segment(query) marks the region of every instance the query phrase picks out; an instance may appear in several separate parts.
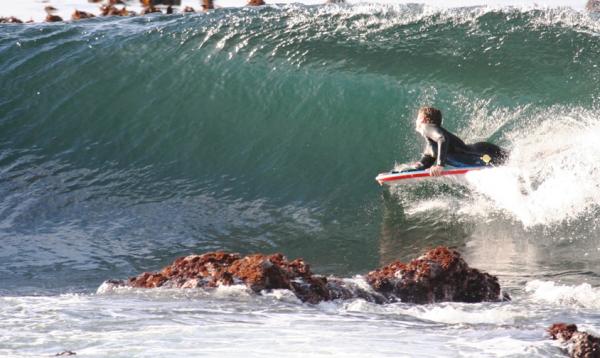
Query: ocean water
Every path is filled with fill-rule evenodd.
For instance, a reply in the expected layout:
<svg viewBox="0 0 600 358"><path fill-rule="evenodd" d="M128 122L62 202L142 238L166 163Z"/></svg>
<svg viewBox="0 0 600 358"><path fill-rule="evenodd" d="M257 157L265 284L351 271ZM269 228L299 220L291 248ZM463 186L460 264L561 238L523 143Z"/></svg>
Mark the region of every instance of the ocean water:
<svg viewBox="0 0 600 358"><path fill-rule="evenodd" d="M594 334L600 334L599 145L600 127L600 24L598 16L568 8L467 7L440 9L422 5L360 4L313 6L299 4L251 8L227 8L204 14L95 19L73 23L0 26L0 357L41 357L71 350L84 357L290 356L473 357L561 357L565 353L544 335L545 328L556 321L572 322ZM102 282L160 269L180 256L220 249L244 254L281 252L291 259L302 256L318 274L331 274L364 284L362 274L394 260L408 260L437 245L455 246L470 265L498 276L503 289L513 297L511 302L472 304L442 303L421 306L406 304L376 305L359 300L312 305L300 303L285 290L252 295L244 287L225 287L214 290L107 290ZM376 185L376 173L418 158L423 144L413 128L417 108L428 103L443 109L445 126L469 142L490 140L511 150L507 166L467 176L464 182L428 182L387 190Z"/></svg>

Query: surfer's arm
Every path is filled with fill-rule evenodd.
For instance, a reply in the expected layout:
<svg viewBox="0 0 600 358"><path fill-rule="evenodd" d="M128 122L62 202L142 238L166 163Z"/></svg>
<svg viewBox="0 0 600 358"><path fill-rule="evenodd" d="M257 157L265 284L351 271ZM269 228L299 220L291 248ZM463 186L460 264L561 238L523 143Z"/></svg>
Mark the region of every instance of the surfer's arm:
<svg viewBox="0 0 600 358"><path fill-rule="evenodd" d="M423 170L431 167L435 162L435 158L431 155L427 153L424 153L422 157L415 163L414 164L414 169L421 170Z"/></svg>
<svg viewBox="0 0 600 358"><path fill-rule="evenodd" d="M448 149L448 143L444 134L440 128L436 126L430 125L425 129L425 136L432 141L436 143L437 151L435 158L435 166L443 166L445 165Z"/></svg>

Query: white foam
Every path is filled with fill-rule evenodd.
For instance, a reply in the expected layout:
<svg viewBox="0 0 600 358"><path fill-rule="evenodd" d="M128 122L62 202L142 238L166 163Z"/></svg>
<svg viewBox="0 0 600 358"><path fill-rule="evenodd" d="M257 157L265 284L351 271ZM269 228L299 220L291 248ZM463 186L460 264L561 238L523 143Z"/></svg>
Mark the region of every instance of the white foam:
<svg viewBox="0 0 600 358"><path fill-rule="evenodd" d="M386 305L381 305L367 302L361 299L343 303L342 307L344 311L351 312L374 313L388 315L405 315L428 321L449 324L513 324L517 318L527 316L527 312L519 309L514 306L499 304L493 304L477 305L457 303L446 303L426 305L390 304Z"/></svg>
<svg viewBox="0 0 600 358"><path fill-rule="evenodd" d="M564 285L558 284L552 281L547 281L535 280L527 283L525 290L529 293L534 301L563 306L579 307L596 309L600 309L600 288L595 288L586 282L576 286Z"/></svg>
<svg viewBox="0 0 600 358"><path fill-rule="evenodd" d="M600 120L592 112L580 110L567 110L563 108L555 108L541 115L549 118L530 127L516 130L511 157L506 167L470 174L467 178L473 189L492 200L495 205L520 221L526 226L556 224L579 218L596 208L600 200L600 163L597 159L597 155L600 151Z"/></svg>
<svg viewBox="0 0 600 358"><path fill-rule="evenodd" d="M484 6L491 8L508 7L535 8L557 8L569 7L576 10L584 10L586 0L465 0L452 0L441 2L437 0L347 0L347 3L355 5L389 5L424 4L433 9ZM0 16L15 16L23 21L32 20L38 22L43 21L46 15L43 10L45 6L51 5L58 9L55 13L68 21L75 9L98 14L99 3L90 3L85 0L0 0ZM309 5L325 4L325 0L280 0L270 1L266 0L268 4L277 4L288 5L298 3ZM247 0L215 0L215 7L241 7L247 4ZM200 0L181 0L181 7L190 6L198 11L200 7ZM131 1L126 6L133 11L140 12L141 7L139 2Z"/></svg>
<svg viewBox="0 0 600 358"><path fill-rule="evenodd" d="M417 306L411 308L406 312L418 318L436 322L451 324L513 324L518 317L523 317L526 313L515 309L514 307L506 306L480 307L473 311L471 307L459 304L447 304L443 305L422 308Z"/></svg>

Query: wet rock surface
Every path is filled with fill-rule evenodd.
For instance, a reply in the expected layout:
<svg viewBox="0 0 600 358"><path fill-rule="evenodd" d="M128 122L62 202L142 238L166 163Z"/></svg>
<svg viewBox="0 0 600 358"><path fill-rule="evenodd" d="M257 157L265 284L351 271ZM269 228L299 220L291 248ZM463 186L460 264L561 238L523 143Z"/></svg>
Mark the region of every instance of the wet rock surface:
<svg viewBox="0 0 600 358"><path fill-rule="evenodd" d="M445 301L472 302L495 301L502 299L497 278L469 267L456 251L443 247L439 247L406 264L397 262L371 272L365 277L369 287L362 286L353 281L330 276L326 277L312 273L309 265L301 259L289 260L281 254L264 255L256 254L243 257L237 253L213 252L179 258L159 272L146 272L125 281L106 281L107 285L143 288L212 288L222 285L242 284L259 294L262 290L285 289L292 291L303 302L315 303L338 299L362 298L370 302L383 303L400 301L410 303L427 303Z"/></svg>
<svg viewBox="0 0 600 358"><path fill-rule="evenodd" d="M24 22L19 19L11 16L12 17L0 17L0 23L8 23L21 24Z"/></svg>
<svg viewBox="0 0 600 358"><path fill-rule="evenodd" d="M500 286L496 277L469 267L457 251L439 246L407 264L399 262L395 262L380 269L370 272L367 276L367 282L377 291L383 293L390 301L400 297L401 302L421 303L427 303L445 301L463 302L470 303L485 301L497 301L501 299L501 293Z"/></svg>
<svg viewBox="0 0 600 358"><path fill-rule="evenodd" d="M96 16L92 14L84 11L75 10L72 15L71 18L73 21L78 20L87 19L95 17Z"/></svg>
<svg viewBox="0 0 600 358"><path fill-rule="evenodd" d="M547 330L553 340L557 340L566 345L566 348L570 357L577 358L600 358L600 338L591 335L585 332L580 332L575 324L555 323Z"/></svg>

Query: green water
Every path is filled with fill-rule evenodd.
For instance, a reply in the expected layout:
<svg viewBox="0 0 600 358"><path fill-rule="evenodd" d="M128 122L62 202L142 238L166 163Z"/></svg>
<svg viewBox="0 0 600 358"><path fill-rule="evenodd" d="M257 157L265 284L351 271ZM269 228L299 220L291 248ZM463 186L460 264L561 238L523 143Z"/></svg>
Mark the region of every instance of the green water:
<svg viewBox="0 0 600 358"><path fill-rule="evenodd" d="M466 243L477 238L480 222L490 222L496 233L509 231L517 247L531 245L518 240L540 237L534 248L544 250L554 238L575 232L588 239L596 235L595 224L587 224L596 207L588 202L564 223L560 220L531 229L502 208L485 219L462 213L455 207L412 212L433 198L448 198L472 205L473 195L467 188L432 185L412 187L399 195L382 190L373 179L377 173L419 157L422 143L413 127L416 110L426 104L442 108L445 126L468 141L491 140L512 150L535 131L530 128L570 118L587 123L584 132L596 127L600 77L599 20L570 10L486 10L471 8L432 12L417 6L384 6L373 8L289 6L258 9L224 9L208 14L122 19L95 19L74 24L0 25L0 196L0 238L5 246L0 256L0 273L12 272L4 287L9 291L25 287L96 287L102 280L157 269L179 255L218 249L247 253L280 251L290 257L303 256L319 272L343 274L362 273L392 259L412 257L431 245L446 244L469 250ZM584 252L594 245L586 241L564 257ZM516 273L521 261L509 261L501 270ZM548 137L530 137L535 144ZM596 254L581 269L588 269Z"/></svg>

